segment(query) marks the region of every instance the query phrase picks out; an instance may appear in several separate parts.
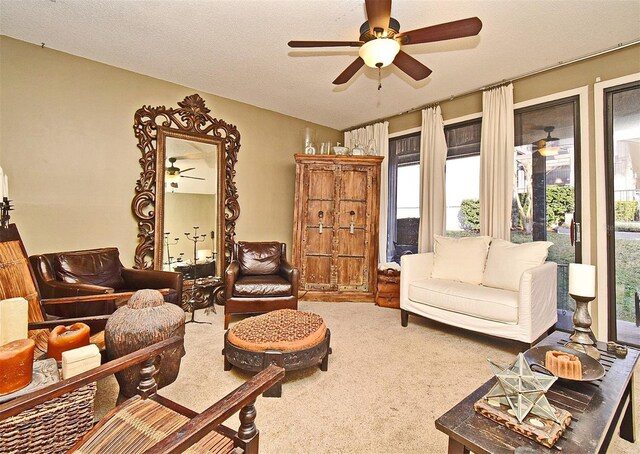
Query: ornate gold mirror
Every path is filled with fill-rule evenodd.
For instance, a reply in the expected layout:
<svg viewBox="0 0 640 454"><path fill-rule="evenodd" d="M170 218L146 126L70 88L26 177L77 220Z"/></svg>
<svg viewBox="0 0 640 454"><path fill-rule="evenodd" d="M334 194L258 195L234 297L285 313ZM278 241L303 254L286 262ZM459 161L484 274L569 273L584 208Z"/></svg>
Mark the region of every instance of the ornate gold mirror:
<svg viewBox="0 0 640 454"><path fill-rule="evenodd" d="M237 156L240 146L240 136L235 126L211 117L203 99L195 93L178 103L179 108L168 109L163 106L157 107L144 106L135 113L134 129L142 156L140 160L142 171L136 185L132 208L139 230L135 258L135 268L183 271L186 279L208 278L220 280L229 261L239 210L237 191L234 179Z"/></svg>

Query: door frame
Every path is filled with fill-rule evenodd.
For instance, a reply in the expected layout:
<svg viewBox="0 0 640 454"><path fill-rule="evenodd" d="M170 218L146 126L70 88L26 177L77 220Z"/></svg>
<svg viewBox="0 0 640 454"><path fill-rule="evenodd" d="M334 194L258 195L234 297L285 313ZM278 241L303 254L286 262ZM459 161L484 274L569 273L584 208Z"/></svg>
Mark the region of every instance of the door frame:
<svg viewBox="0 0 640 454"><path fill-rule="evenodd" d="M596 171L596 187L607 189L600 191L596 191L596 200L597 226L596 230L597 250L603 252L597 255L597 270L609 270L609 264L614 258L608 248L609 237L608 228L609 223L608 174L607 155L608 157L607 119L605 93L607 89L640 81L640 72L629 75L595 83L594 88L595 153ZM610 271L597 272L597 301L605 303L597 305L597 332L603 335L596 334L599 340L609 341L615 333L615 325L616 321L615 310L610 304L610 298L615 289L609 286Z"/></svg>

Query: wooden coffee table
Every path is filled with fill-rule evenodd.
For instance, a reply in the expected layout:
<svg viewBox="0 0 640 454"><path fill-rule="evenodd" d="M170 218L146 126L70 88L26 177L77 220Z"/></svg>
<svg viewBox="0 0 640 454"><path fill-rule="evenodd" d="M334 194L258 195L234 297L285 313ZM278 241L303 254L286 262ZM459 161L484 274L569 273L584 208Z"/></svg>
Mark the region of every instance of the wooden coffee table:
<svg viewBox="0 0 640 454"><path fill-rule="evenodd" d="M630 349L625 359L618 358L607 352L605 343L598 342L597 346L602 356L601 361L606 371L604 378L593 382L556 382L548 392L547 396L552 405L568 410L573 416L570 428L556 444L565 453L583 454L588 453L605 452L613 436L618 421L622 418L619 435L624 439L633 443L636 438L636 432L633 398L633 374L640 352ZM524 452L549 452L553 451L494 422L474 411L473 404L488 392L495 383L495 378L492 378L454 407L435 421L436 428L449 436L448 454L473 452L477 454ZM541 341L538 345L564 345L568 340L569 334L557 331Z"/></svg>

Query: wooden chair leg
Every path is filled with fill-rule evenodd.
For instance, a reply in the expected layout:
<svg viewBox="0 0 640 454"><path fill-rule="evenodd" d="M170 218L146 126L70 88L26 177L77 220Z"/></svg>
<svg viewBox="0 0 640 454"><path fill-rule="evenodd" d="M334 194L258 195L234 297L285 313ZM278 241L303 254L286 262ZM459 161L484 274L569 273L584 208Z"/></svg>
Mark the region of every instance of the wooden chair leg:
<svg viewBox="0 0 640 454"><path fill-rule="evenodd" d="M258 454L259 434L255 424L257 413L254 405L256 401L254 401L241 409L239 413L240 425L236 438L236 445L240 446L245 454Z"/></svg>
<svg viewBox="0 0 640 454"><path fill-rule="evenodd" d="M226 314L225 312L224 323L224 329L228 329L229 324L231 319L231 314Z"/></svg>
<svg viewBox="0 0 640 454"><path fill-rule="evenodd" d="M329 354L331 353L330 342L330 332L331 331L327 330L327 341L326 339L327 345L327 351L321 362L320 366L320 370L323 371L327 371L328 369L328 364Z"/></svg>

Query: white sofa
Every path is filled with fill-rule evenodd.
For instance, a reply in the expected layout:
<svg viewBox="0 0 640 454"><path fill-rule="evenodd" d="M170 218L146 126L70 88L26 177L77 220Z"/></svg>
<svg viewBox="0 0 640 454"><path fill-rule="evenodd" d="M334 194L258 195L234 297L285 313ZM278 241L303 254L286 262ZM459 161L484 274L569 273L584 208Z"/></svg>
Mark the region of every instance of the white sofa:
<svg viewBox="0 0 640 454"><path fill-rule="evenodd" d="M534 248L493 239L496 252L488 251L485 256L486 263L476 260L481 268L481 278L468 269L466 261L469 255L481 256L482 252L476 253L463 242L462 255L457 262L448 262L450 270L442 269L442 254L438 255L438 241L434 253L424 253L401 256L401 268L400 305L402 326L407 326L409 313L454 326L494 336L511 339L531 344L549 330L557 321L557 264L546 261L546 248L543 257L538 254L541 264L528 268L525 261L518 260L518 254L523 255L522 250ZM441 268L439 272L434 272L434 263Z"/></svg>

